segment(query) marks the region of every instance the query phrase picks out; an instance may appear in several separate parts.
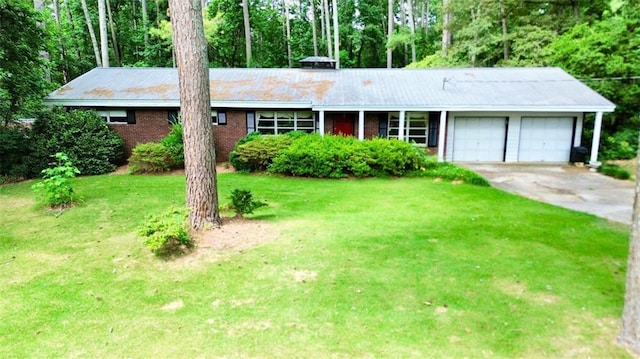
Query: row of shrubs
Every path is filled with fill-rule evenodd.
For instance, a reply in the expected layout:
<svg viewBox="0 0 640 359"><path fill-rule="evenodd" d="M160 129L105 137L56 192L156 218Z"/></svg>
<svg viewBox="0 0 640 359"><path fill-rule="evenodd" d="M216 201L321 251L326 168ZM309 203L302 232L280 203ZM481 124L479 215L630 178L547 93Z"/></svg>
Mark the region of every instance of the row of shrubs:
<svg viewBox="0 0 640 359"><path fill-rule="evenodd" d="M39 177L44 169L48 168L52 161L51 155L63 151L83 175L103 174L114 170L120 164L124 162L124 142L120 136L109 129L103 119L94 112L81 110L67 111L57 108L43 111L36 119L31 128L18 125L0 126L0 176L18 179Z"/></svg>
<svg viewBox="0 0 640 359"><path fill-rule="evenodd" d="M167 136L158 142L150 142L139 144L132 150L132 154L129 159L128 172L134 174L160 172L169 171L173 169L182 168L184 165L184 148L182 136L183 132L181 124L175 124Z"/></svg>
<svg viewBox="0 0 640 359"><path fill-rule="evenodd" d="M487 181L473 172L448 163L440 163L427 156L424 150L412 144L394 139L375 138L370 140L361 141L351 137L332 135L307 134L303 132L292 132L282 135L264 135L254 132L239 141L230 155L230 161L238 171L265 171L287 175L325 178L398 176L421 176L436 177L449 180L462 180L466 182L481 185L488 185Z"/></svg>

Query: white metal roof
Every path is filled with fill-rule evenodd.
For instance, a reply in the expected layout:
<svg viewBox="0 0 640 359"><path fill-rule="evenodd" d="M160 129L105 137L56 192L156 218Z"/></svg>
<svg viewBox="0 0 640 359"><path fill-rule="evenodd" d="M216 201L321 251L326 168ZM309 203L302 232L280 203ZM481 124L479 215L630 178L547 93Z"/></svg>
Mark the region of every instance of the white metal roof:
<svg viewBox="0 0 640 359"><path fill-rule="evenodd" d="M559 68L462 68L440 69L344 69L338 70L290 69L210 69L211 100L213 108L291 108L321 110L338 110L394 111L405 110L575 112L611 112L616 108L614 104ZM178 75L176 68L96 68L68 83L45 98L46 103L53 105L89 107L179 107Z"/></svg>

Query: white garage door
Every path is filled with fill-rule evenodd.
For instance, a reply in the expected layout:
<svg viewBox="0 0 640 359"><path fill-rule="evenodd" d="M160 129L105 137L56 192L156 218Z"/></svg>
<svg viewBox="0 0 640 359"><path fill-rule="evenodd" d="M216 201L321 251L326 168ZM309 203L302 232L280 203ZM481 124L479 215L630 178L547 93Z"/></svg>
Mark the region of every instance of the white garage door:
<svg viewBox="0 0 640 359"><path fill-rule="evenodd" d="M454 123L453 146L453 161L477 161L500 162L504 160L505 148L506 122L506 118L484 118L456 117Z"/></svg>
<svg viewBox="0 0 640 359"><path fill-rule="evenodd" d="M570 158L570 150L572 146L572 140L574 128L574 118L568 117L523 117L521 121L521 126L518 157L518 162L568 162Z"/></svg>

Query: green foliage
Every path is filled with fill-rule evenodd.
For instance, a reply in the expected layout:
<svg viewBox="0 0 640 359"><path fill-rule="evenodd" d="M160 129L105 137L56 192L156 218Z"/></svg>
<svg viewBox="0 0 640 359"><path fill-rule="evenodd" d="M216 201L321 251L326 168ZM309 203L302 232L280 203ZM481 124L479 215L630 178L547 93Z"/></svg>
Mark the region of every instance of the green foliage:
<svg viewBox="0 0 640 359"><path fill-rule="evenodd" d="M462 181L466 183L481 186L489 186L489 182L483 177L472 171L447 162L438 162L436 158L430 157L425 160L424 164L419 171L412 172L412 175L450 181Z"/></svg>
<svg viewBox="0 0 640 359"><path fill-rule="evenodd" d="M183 129L181 124L174 124L171 130L167 136L159 142L168 149L171 154L172 159L175 167L184 167L184 154L183 133Z"/></svg>
<svg viewBox="0 0 640 359"><path fill-rule="evenodd" d="M6 124L21 116L31 117L40 106L47 87L45 79L43 61L40 51L45 49L45 43L46 35L39 23L42 20L39 15L33 8L33 3L25 0L0 1L0 64L0 121Z"/></svg>
<svg viewBox="0 0 640 359"><path fill-rule="evenodd" d="M158 142L149 142L147 143L139 144L132 150L132 154L129 160L128 172L134 174L171 171L175 164L173 154L170 149L163 144Z"/></svg>
<svg viewBox="0 0 640 359"><path fill-rule="evenodd" d="M75 110L67 112L61 109L54 109L44 112L37 118L31 130L32 146L32 152L26 160L30 171L28 175L32 177L48 166L50 153L65 152L71 160L83 175L93 175L106 173L114 170L117 164L121 163L124 153L124 143L121 137L113 131L109 129L104 120L93 111Z"/></svg>
<svg viewBox="0 0 640 359"><path fill-rule="evenodd" d="M253 195L250 190L238 189L234 189L231 193L230 199L231 201L230 208L235 212L237 217L241 217L247 214L251 214L257 209L261 207L267 206L267 204L258 200L253 199Z"/></svg>
<svg viewBox="0 0 640 359"><path fill-rule="evenodd" d="M632 175L631 171L623 167L617 165L611 164L604 164L598 168L598 171L603 174L617 179L625 180L630 179Z"/></svg>
<svg viewBox="0 0 640 359"><path fill-rule="evenodd" d="M155 216L149 216L144 223L139 226L137 234L146 238L143 243L157 256L163 257L182 254L193 247L193 241L188 232L187 227L187 211L184 209L178 209L174 208L161 215Z"/></svg>
<svg viewBox="0 0 640 359"><path fill-rule="evenodd" d="M7 176L17 178L21 178L28 177L29 169L25 161L31 153L30 147L29 130L26 128L15 126L0 126L0 176Z"/></svg>
<svg viewBox="0 0 640 359"><path fill-rule="evenodd" d="M74 200L74 185L71 180L80 172L69 159L67 155L59 152L54 155L56 161L55 166L46 169L42 171L44 179L40 182L33 185L32 188L37 198L47 206L52 207L62 207L70 205Z"/></svg>
<svg viewBox="0 0 640 359"><path fill-rule="evenodd" d="M252 136L252 140L236 147L233 152L233 156L230 156L232 163L237 170L244 171L262 171L266 170L273 160L286 148L291 145L292 141L291 137L284 135L263 135L259 136Z"/></svg>
<svg viewBox="0 0 640 359"><path fill-rule="evenodd" d="M377 139L362 141L349 137L331 135L321 136L316 133L295 139L290 146L273 159L273 163L268 168L269 172L301 176L325 178L340 178L352 175L358 177L385 176L400 176L410 171L418 169L423 160L423 154L411 144L397 140Z"/></svg>
<svg viewBox="0 0 640 359"><path fill-rule="evenodd" d="M626 129L613 134L613 135L605 137L601 144L601 158L611 160L618 159L630 159L636 157L638 146L638 130L637 129Z"/></svg>
<svg viewBox="0 0 640 359"><path fill-rule="evenodd" d="M239 147L260 137L261 137L261 133L256 131L247 134L246 136L238 140L235 145L233 150L229 156L229 160L236 170L241 171L249 171L251 168L247 166L245 169L244 163L238 159L238 155L237 151Z"/></svg>

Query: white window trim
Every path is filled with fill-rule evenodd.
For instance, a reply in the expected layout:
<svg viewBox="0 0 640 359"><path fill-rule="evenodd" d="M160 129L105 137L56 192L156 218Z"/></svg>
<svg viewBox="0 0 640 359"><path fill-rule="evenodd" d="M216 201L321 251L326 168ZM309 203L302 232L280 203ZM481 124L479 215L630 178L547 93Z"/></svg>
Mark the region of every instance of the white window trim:
<svg viewBox="0 0 640 359"><path fill-rule="evenodd" d="M125 125L128 124L127 110L123 109L113 109L109 110L100 110L95 112L100 116L109 124Z"/></svg>
<svg viewBox="0 0 640 359"><path fill-rule="evenodd" d="M414 141L417 146L424 147L428 147L429 133L429 112L407 112L406 115L403 132L403 139L406 143L416 139L421 139L423 142ZM392 120L399 122L400 116L399 112L390 112L388 115L387 138L399 138L400 133L399 126L392 126ZM423 132L419 135L411 134L411 130L418 130ZM425 126L412 126L412 123L418 123L420 122ZM392 132L398 132L394 135L391 135Z"/></svg>

